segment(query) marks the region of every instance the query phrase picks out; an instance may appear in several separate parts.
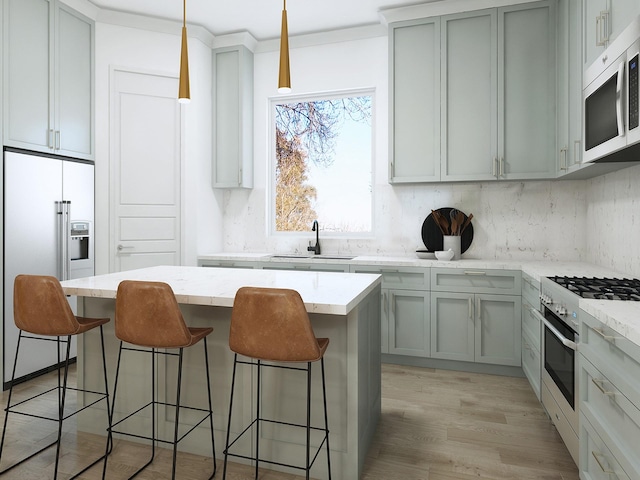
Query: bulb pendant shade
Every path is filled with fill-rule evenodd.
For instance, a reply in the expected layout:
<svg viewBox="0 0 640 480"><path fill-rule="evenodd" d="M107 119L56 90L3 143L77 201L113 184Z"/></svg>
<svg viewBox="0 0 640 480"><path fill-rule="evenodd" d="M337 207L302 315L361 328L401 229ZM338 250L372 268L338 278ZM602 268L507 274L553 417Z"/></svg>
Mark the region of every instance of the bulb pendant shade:
<svg viewBox="0 0 640 480"><path fill-rule="evenodd" d="M181 103L190 103L190 84L189 77L188 54L187 34L186 23L186 0L184 0L184 6L181 49L180 66L178 101Z"/></svg>
<svg viewBox="0 0 640 480"><path fill-rule="evenodd" d="M282 24L281 31L280 52L279 75L278 88L278 92L283 93L291 92L289 56L288 31L286 5L286 0L284 0L284 5L282 13Z"/></svg>

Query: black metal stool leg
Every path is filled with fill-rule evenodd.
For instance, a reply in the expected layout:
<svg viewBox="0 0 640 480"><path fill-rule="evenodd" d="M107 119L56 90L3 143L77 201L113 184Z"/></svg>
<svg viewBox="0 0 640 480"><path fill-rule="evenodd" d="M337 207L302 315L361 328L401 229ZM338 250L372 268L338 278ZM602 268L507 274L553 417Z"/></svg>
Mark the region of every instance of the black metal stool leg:
<svg viewBox="0 0 640 480"><path fill-rule="evenodd" d="M3 451L9 413L13 391L13 386L15 378L15 375L22 336L22 331L19 331L19 335L18 339L16 352L14 360L14 366L12 371L12 375L10 387L8 396L7 405L5 409L5 414L3 430L2 435L0 442L0 460L1 460Z"/></svg>
<svg viewBox="0 0 640 480"><path fill-rule="evenodd" d="M58 479L57 478L61 445L62 430L63 424L67 385L69 361L71 345L71 339L68 335L67 340L66 358L65 361L62 389L60 391L60 383L58 386L58 395L59 399L58 410L58 429L56 453L56 457L54 469L54 480ZM60 368L58 366L58 381L60 382ZM58 352L59 350L59 336L58 338Z"/></svg>
<svg viewBox="0 0 640 480"><path fill-rule="evenodd" d="M232 410L233 404L235 383L237 367L237 354L234 354L234 363L233 368L231 390L230 397L228 418L226 438L226 443L224 451L223 476L223 480L227 479L226 478L229 445L231 426Z"/></svg>
<svg viewBox="0 0 640 480"><path fill-rule="evenodd" d="M310 442L311 420L311 362L307 362L307 412L306 435L306 462L305 464L306 480L309 480L310 476Z"/></svg>
<svg viewBox="0 0 640 480"><path fill-rule="evenodd" d="M209 362L207 342L206 338L202 340L204 345L205 367L207 381L208 401L210 430L211 434L212 450L213 466L214 464L213 472L209 479L210 480L215 476L217 469L217 464L215 448L214 428L213 423L212 399L211 392L211 386L209 366Z"/></svg>
<svg viewBox="0 0 640 480"><path fill-rule="evenodd" d="M327 406L326 384L325 381L325 373L324 356L321 360L322 381L323 393L324 412L325 422L325 429L326 443L327 457L328 475L328 479L331 480L331 468L330 457L329 434Z"/></svg>
<svg viewBox="0 0 640 480"><path fill-rule="evenodd" d="M259 462L259 448L260 426L260 414L261 392L261 362L259 359L257 362L257 382L256 409L256 444L255 467L255 480L258 480Z"/></svg>
<svg viewBox="0 0 640 480"><path fill-rule="evenodd" d="M123 341L120 341L115 377L114 381L113 398L111 404L111 410L109 414L110 421L110 425L108 429L108 435L112 440L113 417L115 409L117 389L118 383L120 366L121 362ZM103 467L102 480L105 480L106 474L109 450L109 444L107 444L107 448L105 452L104 462Z"/></svg>
<svg viewBox="0 0 640 480"><path fill-rule="evenodd" d="M172 472L172 479L175 479L176 468L177 454L177 449L179 426L180 399L181 395L181 382L182 372L183 352L183 348L179 348L179 353L177 385L176 400L176 407L174 433L173 453Z"/></svg>

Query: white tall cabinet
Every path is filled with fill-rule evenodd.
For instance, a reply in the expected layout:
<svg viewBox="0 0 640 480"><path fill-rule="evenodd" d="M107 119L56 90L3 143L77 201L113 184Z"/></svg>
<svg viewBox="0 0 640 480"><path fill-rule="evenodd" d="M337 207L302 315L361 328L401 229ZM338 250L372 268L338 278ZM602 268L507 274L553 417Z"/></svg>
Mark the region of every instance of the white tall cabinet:
<svg viewBox="0 0 640 480"><path fill-rule="evenodd" d="M94 159L93 109L94 70L93 65L94 35L94 25L92 21L57 0L3 0L3 107L4 145L85 159Z"/></svg>
<svg viewBox="0 0 640 480"><path fill-rule="evenodd" d="M214 122L213 139L213 176L212 183L214 188L253 188L253 54L246 46L238 45L213 50L213 118Z"/></svg>

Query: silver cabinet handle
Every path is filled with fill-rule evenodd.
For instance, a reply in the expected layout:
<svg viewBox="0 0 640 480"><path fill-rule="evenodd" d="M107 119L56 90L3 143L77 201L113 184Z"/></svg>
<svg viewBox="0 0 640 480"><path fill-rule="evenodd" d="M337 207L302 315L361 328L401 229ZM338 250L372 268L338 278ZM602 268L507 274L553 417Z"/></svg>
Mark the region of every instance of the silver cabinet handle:
<svg viewBox="0 0 640 480"><path fill-rule="evenodd" d="M617 476L615 472L614 471L609 469L605 469L604 465L603 464L599 458L599 456L603 456L602 454L598 454L594 451L592 451L592 454L598 465L601 469L602 469L603 473L607 474L612 475L612 474Z"/></svg>
<svg viewBox="0 0 640 480"><path fill-rule="evenodd" d="M497 168L498 158L496 157L493 158L492 167L492 176L497 177Z"/></svg>
<svg viewBox="0 0 640 480"><path fill-rule="evenodd" d="M120 244L117 247L118 251L122 251L124 249L132 249L135 247L131 246L127 246Z"/></svg>
<svg viewBox="0 0 640 480"><path fill-rule="evenodd" d="M54 131L53 129L49 129L47 132L47 147L50 148L54 149Z"/></svg>
<svg viewBox="0 0 640 480"><path fill-rule="evenodd" d="M596 46L606 46L609 40L609 10L599 12L601 13L596 18Z"/></svg>
<svg viewBox="0 0 640 480"><path fill-rule="evenodd" d="M468 300L468 318L471 319L473 318L472 305L472 297L469 297Z"/></svg>
<svg viewBox="0 0 640 480"><path fill-rule="evenodd" d="M392 293L390 297L391 299L391 311L394 316L395 316L395 294Z"/></svg>
<svg viewBox="0 0 640 480"><path fill-rule="evenodd" d="M568 169L567 162L567 147L564 147L560 149L561 158L562 158L560 170L565 171L569 170Z"/></svg>
<svg viewBox="0 0 640 480"><path fill-rule="evenodd" d="M602 380L597 380L594 378L591 379L592 382L604 396L615 396L616 392L610 391L605 390Z"/></svg>
<svg viewBox="0 0 640 480"><path fill-rule="evenodd" d="M55 133L55 148L56 150L60 150L61 142L61 134L59 130L56 130Z"/></svg>
<svg viewBox="0 0 640 480"><path fill-rule="evenodd" d="M603 338L605 340L608 342L610 342L614 341L616 337L607 335L605 333L602 329L594 328L593 327L593 331Z"/></svg>
<svg viewBox="0 0 640 480"><path fill-rule="evenodd" d="M500 157L499 162L499 177L504 177L504 158L502 157Z"/></svg>
<svg viewBox="0 0 640 480"><path fill-rule="evenodd" d="M477 304L475 310L478 312L474 315L476 315L478 321L481 321L481 299L480 297L476 297L476 302Z"/></svg>
<svg viewBox="0 0 640 480"><path fill-rule="evenodd" d="M385 291L383 294L383 306L385 314L388 316L389 311L388 309L387 294Z"/></svg>
<svg viewBox="0 0 640 480"><path fill-rule="evenodd" d="M475 271L465 270L464 273L466 275L475 275L479 276L486 275L486 272L484 271Z"/></svg>
<svg viewBox="0 0 640 480"><path fill-rule="evenodd" d="M579 140L574 141L573 161L573 165L576 165L580 163L581 147L581 141Z"/></svg>

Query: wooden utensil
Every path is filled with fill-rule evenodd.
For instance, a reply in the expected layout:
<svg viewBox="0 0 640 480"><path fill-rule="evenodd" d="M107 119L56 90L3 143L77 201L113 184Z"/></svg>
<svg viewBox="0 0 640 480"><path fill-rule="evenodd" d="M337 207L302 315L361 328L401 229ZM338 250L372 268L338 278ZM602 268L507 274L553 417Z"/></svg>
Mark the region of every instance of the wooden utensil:
<svg viewBox="0 0 640 480"><path fill-rule="evenodd" d="M470 223L473 217L473 214L470 214L464 222L460 230L460 235L461 235Z"/></svg>
<svg viewBox="0 0 640 480"><path fill-rule="evenodd" d="M435 211L432 208L431 212L435 223L438 227L443 235L447 235L446 234L441 221L441 216L439 212Z"/></svg>

